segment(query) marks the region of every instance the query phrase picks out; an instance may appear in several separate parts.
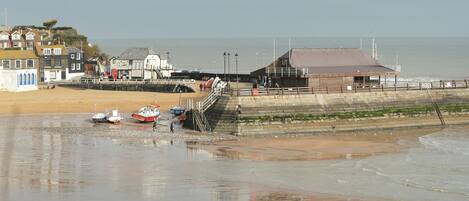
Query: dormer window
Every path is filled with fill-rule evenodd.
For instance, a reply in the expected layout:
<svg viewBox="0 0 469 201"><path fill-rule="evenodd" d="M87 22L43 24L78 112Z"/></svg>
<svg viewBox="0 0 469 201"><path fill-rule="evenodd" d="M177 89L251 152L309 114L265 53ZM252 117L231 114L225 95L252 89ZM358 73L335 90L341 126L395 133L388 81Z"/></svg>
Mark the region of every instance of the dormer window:
<svg viewBox="0 0 469 201"><path fill-rule="evenodd" d="M75 59L75 54L70 54L70 58L73 59Z"/></svg>
<svg viewBox="0 0 469 201"><path fill-rule="evenodd" d="M61 55L62 54L61 49L62 48L54 48L54 55Z"/></svg>
<svg viewBox="0 0 469 201"><path fill-rule="evenodd" d="M7 34L1 34L0 36L0 40L9 40L9 35Z"/></svg>
<svg viewBox="0 0 469 201"><path fill-rule="evenodd" d="M19 34L13 34L12 36L12 40L21 40L21 35Z"/></svg>
<svg viewBox="0 0 469 201"><path fill-rule="evenodd" d="M43 54L46 55L51 55L52 53L52 49L50 48L44 48L43 50Z"/></svg>
<svg viewBox="0 0 469 201"><path fill-rule="evenodd" d="M76 59L79 60L81 59L81 53L76 53Z"/></svg>
<svg viewBox="0 0 469 201"><path fill-rule="evenodd" d="M33 33L29 33L27 34L26 35L26 40L34 40L34 38L35 34Z"/></svg>

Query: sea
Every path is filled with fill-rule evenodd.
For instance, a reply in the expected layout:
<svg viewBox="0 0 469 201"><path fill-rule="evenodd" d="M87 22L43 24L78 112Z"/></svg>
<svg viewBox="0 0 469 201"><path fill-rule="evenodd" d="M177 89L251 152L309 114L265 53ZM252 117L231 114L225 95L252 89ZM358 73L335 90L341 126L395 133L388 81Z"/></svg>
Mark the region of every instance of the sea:
<svg viewBox="0 0 469 201"><path fill-rule="evenodd" d="M352 158L341 160L303 161L270 161L240 160L214 155L206 151L188 148L182 139L175 138L173 144L157 136L142 138L137 135L152 132L151 125L145 126L94 124L88 119L90 115L84 114L63 115L53 114L44 116L30 115L0 117L0 201L16 200L56 201L63 200L85 200L89 201L108 200L122 201L133 200L191 201L196 200L226 201L287 200L323 200L309 197L321 197L328 200L349 200L380 201L385 200L408 201L422 200L429 201L457 201L469 200L469 131L467 126L452 126L439 129L413 140L403 138L397 142L407 148L397 153L375 155L363 158ZM273 195L284 195L285 191L294 195L288 199L284 196L269 196L269 192ZM187 132L176 126L176 135ZM159 135L164 135L167 129L163 129ZM108 135L100 136L103 132Z"/></svg>
<svg viewBox="0 0 469 201"><path fill-rule="evenodd" d="M366 53L371 54L371 37L293 37L291 38L159 38L137 39L93 39L92 43L97 44L103 51L111 56L119 56L125 49L133 47L146 47L151 48L166 59L169 51L170 62L178 69L193 70L199 70L204 72L223 73L224 52L230 53L230 73L236 73L234 54L238 53L238 73L247 73L263 67L272 62L274 57L278 57L288 52L289 48L360 48ZM397 63L402 64L401 80L425 80L456 79L467 79L469 75L469 37L376 37L379 58L379 62L384 65L393 65Z"/></svg>

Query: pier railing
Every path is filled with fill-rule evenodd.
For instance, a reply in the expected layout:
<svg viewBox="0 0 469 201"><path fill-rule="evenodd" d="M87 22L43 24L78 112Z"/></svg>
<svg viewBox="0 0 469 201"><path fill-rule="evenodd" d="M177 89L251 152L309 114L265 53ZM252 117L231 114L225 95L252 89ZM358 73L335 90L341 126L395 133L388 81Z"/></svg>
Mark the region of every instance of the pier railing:
<svg viewBox="0 0 469 201"><path fill-rule="evenodd" d="M374 92L397 91L424 90L447 90L456 89L469 88L469 80L439 80L441 81L423 82L393 82L372 84L368 85L364 84L356 84L351 86L347 86L303 87L272 88L262 88L240 89L234 88L223 91L223 95L238 96L258 96L281 95L289 95L312 94L323 94L346 93L359 93Z"/></svg>

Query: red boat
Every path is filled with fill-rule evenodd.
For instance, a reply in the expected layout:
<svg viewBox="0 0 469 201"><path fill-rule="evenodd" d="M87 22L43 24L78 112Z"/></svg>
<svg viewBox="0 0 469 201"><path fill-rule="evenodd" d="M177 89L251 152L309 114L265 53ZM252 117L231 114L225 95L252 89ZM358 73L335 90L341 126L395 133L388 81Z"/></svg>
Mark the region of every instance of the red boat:
<svg viewBox="0 0 469 201"><path fill-rule="evenodd" d="M160 115L160 109L159 111L160 106L158 105L150 105L139 109L139 111L138 112L131 115L133 119L134 119L140 122L153 122L158 120Z"/></svg>

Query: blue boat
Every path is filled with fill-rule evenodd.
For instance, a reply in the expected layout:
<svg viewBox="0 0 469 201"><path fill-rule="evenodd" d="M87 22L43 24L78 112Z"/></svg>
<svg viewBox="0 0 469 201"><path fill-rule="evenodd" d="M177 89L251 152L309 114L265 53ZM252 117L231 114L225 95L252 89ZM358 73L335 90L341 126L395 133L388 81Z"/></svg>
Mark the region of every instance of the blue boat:
<svg viewBox="0 0 469 201"><path fill-rule="evenodd" d="M179 116L183 114L184 114L185 110L185 109L179 106L176 106L170 109L170 113L174 115L175 116Z"/></svg>

